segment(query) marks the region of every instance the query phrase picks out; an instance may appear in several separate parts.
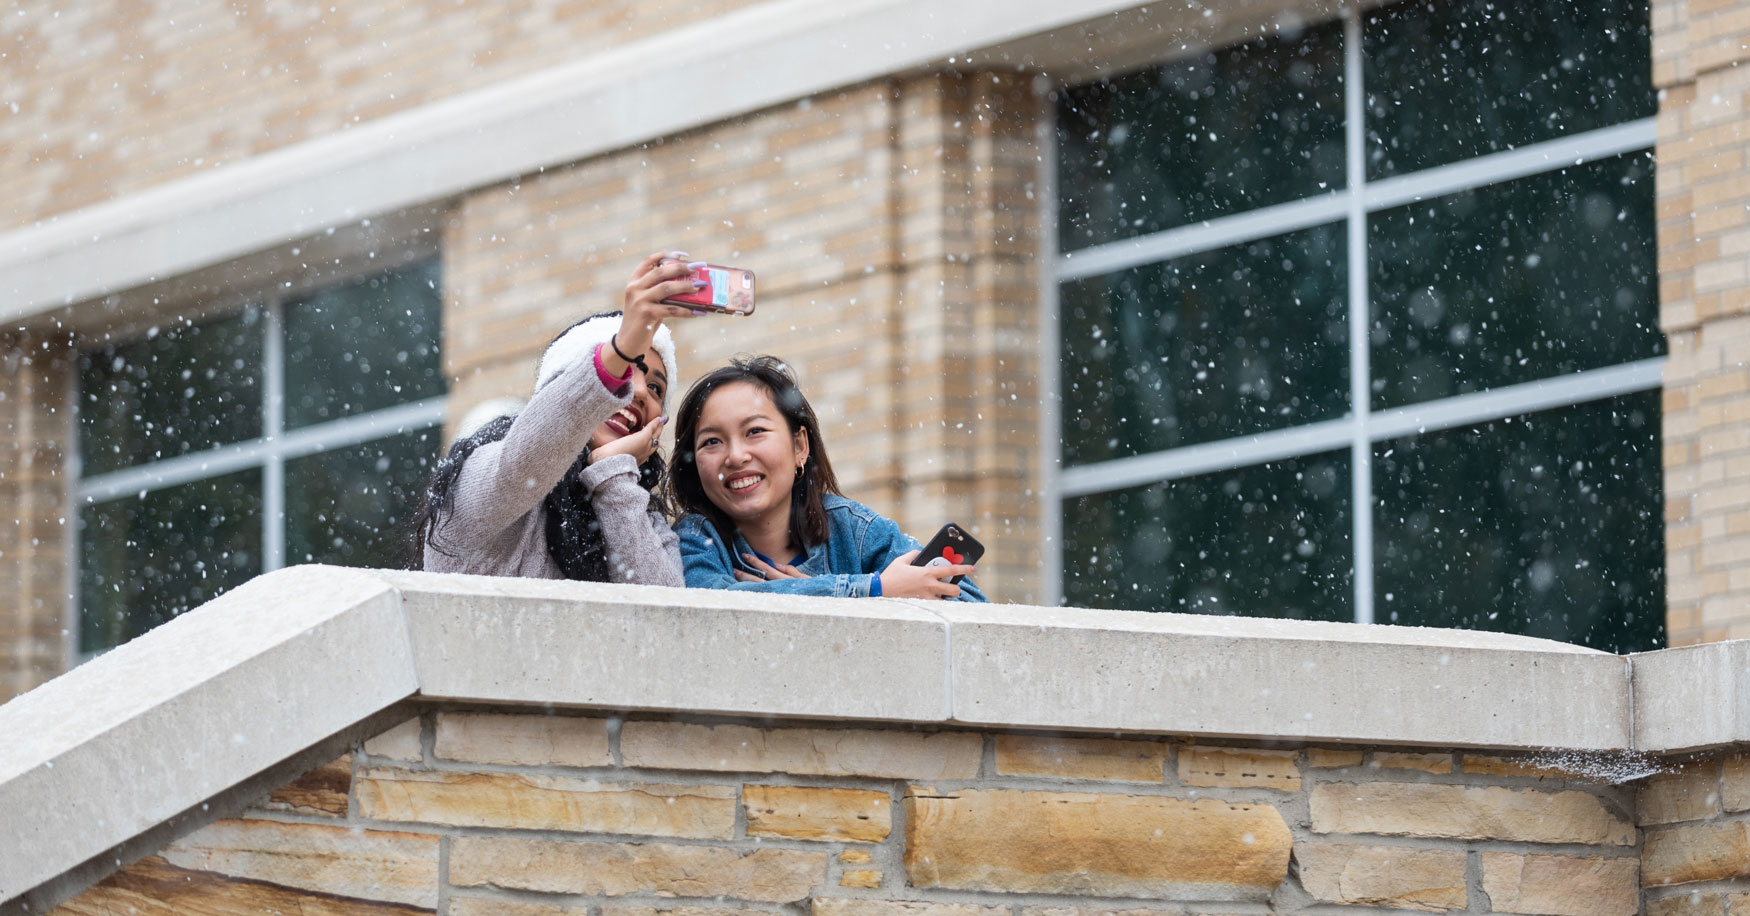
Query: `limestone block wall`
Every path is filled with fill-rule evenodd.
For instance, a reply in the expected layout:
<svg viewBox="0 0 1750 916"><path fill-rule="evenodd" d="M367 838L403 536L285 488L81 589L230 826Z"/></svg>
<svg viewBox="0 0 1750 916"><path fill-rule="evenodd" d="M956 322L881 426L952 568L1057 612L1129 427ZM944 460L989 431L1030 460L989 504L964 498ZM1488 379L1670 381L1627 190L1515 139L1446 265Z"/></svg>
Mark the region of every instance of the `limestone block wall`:
<svg viewBox="0 0 1750 916"><path fill-rule="evenodd" d="M1686 769L1637 791L1523 758L1464 751L1241 744L1142 736L1069 737L1001 731L891 729L704 719L535 714L432 704L423 713L275 792L241 817L213 822L111 876L55 910L61 914L303 912L637 916L779 912L831 916L1047 916L1331 912L1330 905L1444 912L1634 916L1642 907L1641 820L1646 826L1646 883L1661 915L1690 904L1676 882L1708 880L1709 899L1723 897L1721 824L1666 826L1665 818L1702 816L1702 807L1674 800L1696 771ZM1701 830L1701 865L1673 865L1672 836Z"/></svg>
<svg viewBox="0 0 1750 916"><path fill-rule="evenodd" d="M1750 757L1731 753L1670 762L1664 772L1645 779L1637 792L1637 819L1643 830L1642 879L1647 891L1647 916L1725 916L1728 912L1750 913Z"/></svg>

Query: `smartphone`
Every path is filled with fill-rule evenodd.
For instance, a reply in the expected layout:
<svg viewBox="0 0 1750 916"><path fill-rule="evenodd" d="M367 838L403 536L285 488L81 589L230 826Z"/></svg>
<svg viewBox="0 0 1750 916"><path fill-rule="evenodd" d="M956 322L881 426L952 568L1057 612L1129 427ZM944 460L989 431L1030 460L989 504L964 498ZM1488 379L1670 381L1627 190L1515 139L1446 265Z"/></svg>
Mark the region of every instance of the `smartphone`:
<svg viewBox="0 0 1750 916"><path fill-rule="evenodd" d="M912 565L919 566L966 565L977 563L984 553L984 546L958 525L950 523L943 526L922 549ZM965 576L956 576L949 581L957 585Z"/></svg>
<svg viewBox="0 0 1750 916"><path fill-rule="evenodd" d="M755 308L755 277L751 270L707 264L691 274L691 279L704 281L706 285L691 293L662 299L662 303L741 316L751 315ZM662 263L673 263L677 259L664 259Z"/></svg>

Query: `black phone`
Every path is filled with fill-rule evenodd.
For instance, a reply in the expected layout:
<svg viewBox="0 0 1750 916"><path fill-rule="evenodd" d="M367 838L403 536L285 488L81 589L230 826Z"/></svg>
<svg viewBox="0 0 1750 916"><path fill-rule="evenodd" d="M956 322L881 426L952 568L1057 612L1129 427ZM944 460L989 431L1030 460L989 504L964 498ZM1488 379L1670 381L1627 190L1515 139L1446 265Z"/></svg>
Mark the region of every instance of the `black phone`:
<svg viewBox="0 0 1750 916"><path fill-rule="evenodd" d="M950 523L944 525L924 547L912 564L916 566L963 565L976 564L984 553L984 546L957 524ZM965 576L956 576L948 581L958 584Z"/></svg>

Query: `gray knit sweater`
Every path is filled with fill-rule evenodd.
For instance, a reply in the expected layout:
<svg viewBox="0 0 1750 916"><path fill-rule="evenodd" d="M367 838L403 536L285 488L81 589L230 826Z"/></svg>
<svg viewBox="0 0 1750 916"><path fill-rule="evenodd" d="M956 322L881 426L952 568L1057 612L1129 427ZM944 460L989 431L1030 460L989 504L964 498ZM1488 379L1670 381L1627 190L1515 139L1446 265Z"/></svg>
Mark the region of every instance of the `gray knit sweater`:
<svg viewBox="0 0 1750 916"><path fill-rule="evenodd" d="M467 458L451 488L449 502L424 550L423 566L426 571L558 579L565 577L548 552L544 500L582 451L595 428L631 400L607 391L588 358L561 371L535 393L502 440L480 446ZM637 461L628 455L612 455L589 464L580 474L600 523L614 581L684 587L676 536L662 516L649 508L649 493L639 485Z"/></svg>

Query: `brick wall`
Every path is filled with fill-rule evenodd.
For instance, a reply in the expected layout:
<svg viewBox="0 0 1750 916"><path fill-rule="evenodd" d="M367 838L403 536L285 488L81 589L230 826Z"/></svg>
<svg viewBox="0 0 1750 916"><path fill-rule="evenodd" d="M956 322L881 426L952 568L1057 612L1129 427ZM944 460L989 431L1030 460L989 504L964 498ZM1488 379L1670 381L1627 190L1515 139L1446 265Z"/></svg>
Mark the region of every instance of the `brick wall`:
<svg viewBox="0 0 1750 916"><path fill-rule="evenodd" d="M67 552L72 517L66 504L65 453L72 430L66 405L70 350L64 338L49 339L27 334L0 334L0 579L7 591L0 603L0 703L59 674L64 668Z"/></svg>
<svg viewBox="0 0 1750 916"><path fill-rule="evenodd" d="M1037 252L1039 160L1033 131L1039 111L1024 76L983 74L880 82L854 87L469 194L460 201L445 232L446 361L453 378L452 419L489 396L528 394L537 356L550 338L581 316L619 306L630 271L649 250L672 249L757 271L759 304L752 319L709 317L674 323L683 386L737 353L774 353L793 365L821 419L828 450L845 493L889 515L922 541L949 519L970 527L990 551L978 577L987 592L1007 601L1037 601L1039 546L1037 396L1039 366Z"/></svg>
<svg viewBox="0 0 1750 916"><path fill-rule="evenodd" d="M1664 398L1669 629L1671 646L1750 636L1750 439L1745 422L1750 414L1750 276L1750 178L1746 177L1745 99L1750 77L1738 64L1750 59L1750 4L1714 0L1655 0L1653 5L1654 75L1661 97L1656 154L1661 320L1670 342Z"/></svg>
<svg viewBox="0 0 1750 916"><path fill-rule="evenodd" d="M1230 746L1157 738L1066 738L995 732L779 727L723 722L510 714L434 708L274 794L242 817L202 826L73 899L56 912L240 912L249 906L313 912L403 913L673 916L804 909L816 916L1085 916L1119 910L1142 914L1300 911L1326 904L1569 916L1634 916L1642 907L1635 792L1529 762L1469 752ZM1667 783L1640 790L1642 820L1698 814L1666 803ZM1648 883L1672 877L1659 850L1666 827L1648 828ZM1676 874L1678 881L1729 877L1717 869ZM1716 896L1738 886L1709 884Z"/></svg>
<svg viewBox="0 0 1750 916"><path fill-rule="evenodd" d="M530 73L748 5L754 0L527 0L491 5L458 4L447 0L365 0L340 4L231 4L215 2L92 0L75 4L30 2L0 18L0 108L8 141L0 146L0 228L10 228L323 135L456 94Z"/></svg>
<svg viewBox="0 0 1750 916"><path fill-rule="evenodd" d="M1735 755L1688 761L1671 766L1670 771L1645 780L1638 794L1637 820L1643 826L1642 879L1647 889L1648 916L1723 916L1730 910L1741 913L1750 908L1750 758Z"/></svg>

